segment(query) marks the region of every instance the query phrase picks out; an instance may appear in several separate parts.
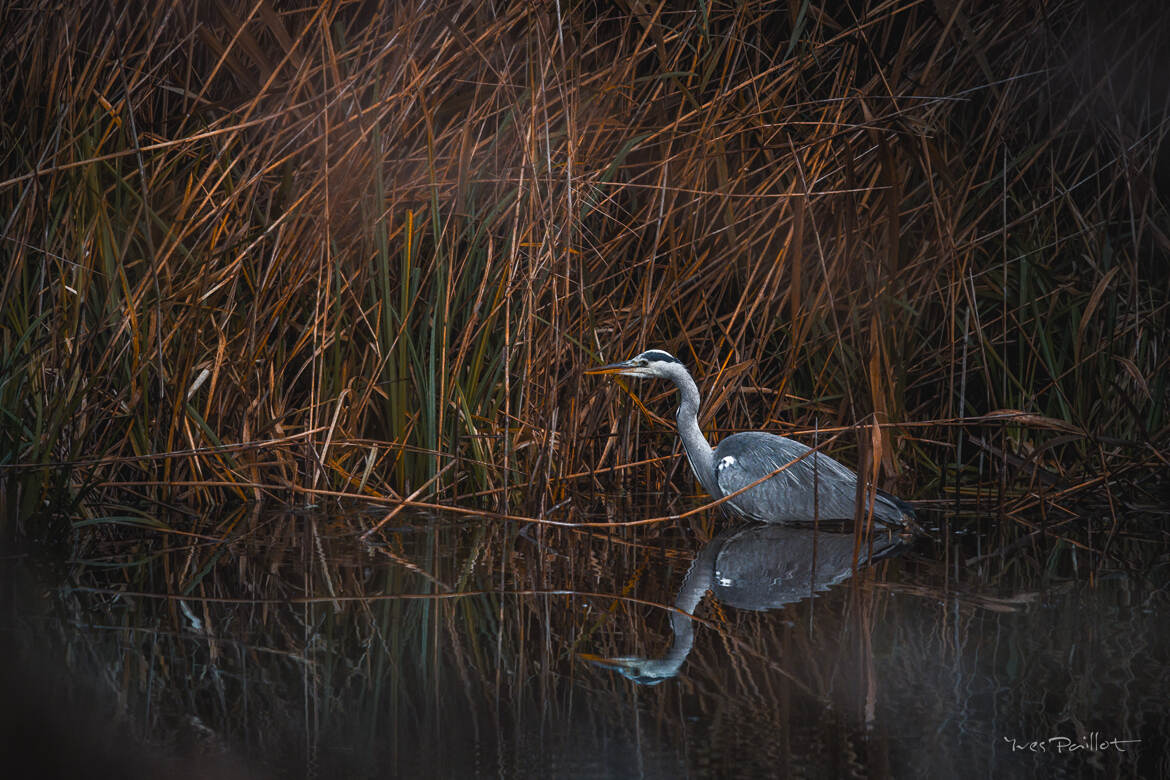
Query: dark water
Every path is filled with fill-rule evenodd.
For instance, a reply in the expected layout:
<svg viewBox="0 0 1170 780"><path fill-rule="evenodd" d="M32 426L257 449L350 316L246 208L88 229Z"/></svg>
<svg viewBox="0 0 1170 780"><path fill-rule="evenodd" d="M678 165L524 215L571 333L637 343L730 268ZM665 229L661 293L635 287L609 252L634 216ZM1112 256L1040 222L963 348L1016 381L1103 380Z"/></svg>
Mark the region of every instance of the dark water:
<svg viewBox="0 0 1170 780"><path fill-rule="evenodd" d="M112 523L79 526L69 549L11 556L5 562L4 709L7 762L36 761L43 775L373 777L1026 777L1169 776L1168 557L1158 535L1136 533L1113 539L1107 555L1039 536L1008 544L975 522L908 545L880 536L856 546L853 535L743 525L720 520L614 529L557 529L495 520L399 514L366 544L358 537L383 515L360 512L276 512L251 509L189 516L154 513L152 519L195 536ZM631 519L661 514L649 506L622 510Z"/></svg>

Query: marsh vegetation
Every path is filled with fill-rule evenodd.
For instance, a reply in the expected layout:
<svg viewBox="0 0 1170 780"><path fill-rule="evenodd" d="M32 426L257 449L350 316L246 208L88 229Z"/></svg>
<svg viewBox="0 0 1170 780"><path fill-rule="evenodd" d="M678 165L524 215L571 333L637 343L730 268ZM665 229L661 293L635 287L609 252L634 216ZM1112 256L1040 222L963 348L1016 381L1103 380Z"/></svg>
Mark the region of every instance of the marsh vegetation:
<svg viewBox="0 0 1170 780"><path fill-rule="evenodd" d="M1035 602L1102 610L1119 630L1151 631L1141 615L1159 615L1170 455L1170 112L1170 25L1154 1L1112 12L1087 2L619 3L26 3L0 12L0 540L50 581L70 584L55 606L56 645L79 665L84 642L142 733L156 736L195 712L237 747L274 749L311 767L330 727L408 721L393 743L420 746L440 729L453 679L470 695L465 726L515 738L491 754L514 759L541 724L591 721L602 745L614 726L580 698L574 652L640 652L665 631L665 614L635 604L666 603L696 549L727 522L701 505L671 425L672 390L586 379L583 369L661 346L689 364L704 398L701 424L710 437L762 429L818 444L878 486L913 501L933 536L904 561L881 564L824 612L858 677L840 674L823 642L763 615L715 616L737 625L699 635L689 687L644 695L628 713L657 712L665 774L678 760L701 775L678 733L749 735L763 728L876 775L911 766L906 740L871 741L870 726L893 700L879 681L917 667L986 692L1011 668L1022 696L979 711L1019 714L1020 738L1116 694L1003 661L1002 650L1022 659L1042 621L1003 623ZM291 707L288 690L267 683L301 674L299 720L265 732L253 718ZM990 631L1008 638L989 669L949 664ZM1168 733L1144 699L1118 704L1129 733ZM1107 647L1131 682L1161 662L1139 646ZM629 690L594 669L583 684L628 703ZM1059 685L1068 695L1028 710L1023 692ZM959 695L933 714L952 726L972 714ZM811 633L821 600L785 609ZM943 617L887 602L899 587ZM1050 658L1084 625L1051 630ZM831 709L833 679L855 684ZM706 695L717 688L745 693L721 703Z"/></svg>

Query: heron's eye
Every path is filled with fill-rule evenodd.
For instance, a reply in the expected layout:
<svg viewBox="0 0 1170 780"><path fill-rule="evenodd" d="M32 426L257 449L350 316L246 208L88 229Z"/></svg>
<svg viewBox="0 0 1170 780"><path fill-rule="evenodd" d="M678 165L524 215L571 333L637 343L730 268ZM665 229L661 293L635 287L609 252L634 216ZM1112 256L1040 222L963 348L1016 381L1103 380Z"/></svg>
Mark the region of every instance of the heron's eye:
<svg viewBox="0 0 1170 780"><path fill-rule="evenodd" d="M640 367L644 367L648 366L648 361L645 359L641 359L637 362Z"/></svg>

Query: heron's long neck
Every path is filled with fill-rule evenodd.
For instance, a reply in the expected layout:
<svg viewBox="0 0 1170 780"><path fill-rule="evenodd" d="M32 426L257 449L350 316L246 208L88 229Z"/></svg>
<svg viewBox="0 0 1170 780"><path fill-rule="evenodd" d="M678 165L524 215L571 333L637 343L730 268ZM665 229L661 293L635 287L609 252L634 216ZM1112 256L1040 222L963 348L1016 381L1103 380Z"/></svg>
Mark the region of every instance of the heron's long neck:
<svg viewBox="0 0 1170 780"><path fill-rule="evenodd" d="M712 448L703 435L698 424L699 392L693 379L687 372L681 372L674 379L680 395L680 405L677 410L676 419L679 435L695 475L709 494L719 496L713 460Z"/></svg>

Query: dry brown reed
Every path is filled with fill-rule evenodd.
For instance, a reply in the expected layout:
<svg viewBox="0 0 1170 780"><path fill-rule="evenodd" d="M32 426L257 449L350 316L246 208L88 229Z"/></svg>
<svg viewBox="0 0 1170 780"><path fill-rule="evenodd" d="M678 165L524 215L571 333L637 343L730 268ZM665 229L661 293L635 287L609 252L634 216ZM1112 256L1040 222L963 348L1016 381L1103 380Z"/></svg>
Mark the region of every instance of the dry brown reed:
<svg viewBox="0 0 1170 780"><path fill-rule="evenodd" d="M1167 153L1166 24L1152 3L1110 15L1080 2L782 4L396 3L6 4L0 48L0 212L2 216L0 468L7 517L108 492L179 502L343 494L405 498L458 458L430 489L442 502L542 515L591 482L627 472L653 490L678 474L678 460L618 471L671 448L665 392L643 398L647 419L581 370L656 345L680 355L700 378L708 430L835 431L855 425L879 483L927 498L990 490L1021 501L1167 466Z"/></svg>

